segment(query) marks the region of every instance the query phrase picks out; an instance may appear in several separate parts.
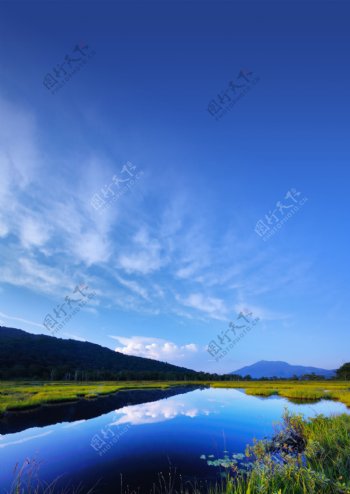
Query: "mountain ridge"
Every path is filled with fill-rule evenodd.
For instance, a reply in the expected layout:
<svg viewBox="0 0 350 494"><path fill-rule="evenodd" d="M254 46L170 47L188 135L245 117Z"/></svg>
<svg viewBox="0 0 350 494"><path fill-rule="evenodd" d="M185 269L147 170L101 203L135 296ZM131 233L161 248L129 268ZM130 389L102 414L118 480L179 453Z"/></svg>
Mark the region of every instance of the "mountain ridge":
<svg viewBox="0 0 350 494"><path fill-rule="evenodd" d="M331 370L310 366L295 365L282 361L272 361L262 360L248 366L245 366L230 373L232 375L236 374L242 376L250 375L253 379L257 379L265 377L270 378L274 377L281 378L290 378L294 376L301 377L302 375L315 373L317 375L327 377L333 377L335 374L335 370Z"/></svg>
<svg viewBox="0 0 350 494"><path fill-rule="evenodd" d="M196 371L164 362L142 357L126 355L94 343L77 341L72 339L64 339L42 334L38 335L26 332L20 329L0 326L0 379L12 378L55 379L132 379L133 377L155 379L163 377L177 376L182 379L186 376L196 376Z"/></svg>

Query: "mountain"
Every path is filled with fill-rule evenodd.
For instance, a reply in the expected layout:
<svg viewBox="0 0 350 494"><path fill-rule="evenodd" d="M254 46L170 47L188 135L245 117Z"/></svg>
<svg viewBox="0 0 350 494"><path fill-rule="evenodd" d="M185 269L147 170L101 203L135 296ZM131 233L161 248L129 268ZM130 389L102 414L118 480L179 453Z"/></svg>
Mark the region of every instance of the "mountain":
<svg viewBox="0 0 350 494"><path fill-rule="evenodd" d="M120 379L181 379L198 377L199 373L189 369L166 363L146 358L125 355L93 343L61 339L52 336L31 334L22 330L0 326L0 379L24 378L37 379L73 379L77 380Z"/></svg>
<svg viewBox="0 0 350 494"><path fill-rule="evenodd" d="M237 374L243 376L249 375L253 378L258 379L263 377L270 378L274 377L283 378L290 378L295 375L299 377L305 374L310 374L314 373L318 375L328 378L335 376L335 371L313 367L296 365L291 365L282 361L267 361L263 360L251 365L244 367L233 372L230 374Z"/></svg>

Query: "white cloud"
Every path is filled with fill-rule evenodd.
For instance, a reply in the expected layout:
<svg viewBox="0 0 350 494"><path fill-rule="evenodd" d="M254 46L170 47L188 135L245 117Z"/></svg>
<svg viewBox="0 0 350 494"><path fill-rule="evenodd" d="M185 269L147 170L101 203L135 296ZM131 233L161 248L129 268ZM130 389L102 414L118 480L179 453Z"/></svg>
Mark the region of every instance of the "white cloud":
<svg viewBox="0 0 350 494"><path fill-rule="evenodd" d="M8 320L12 320L27 324L32 326L40 328L42 330L44 329L42 324L39 324L35 322L22 318L17 316L13 316L0 312L0 317L2 317Z"/></svg>
<svg viewBox="0 0 350 494"><path fill-rule="evenodd" d="M33 114L14 104L6 101L0 95L0 113L2 117L0 125L0 166L2 175L0 185L0 199L5 199L9 198L9 188L15 186L21 189L26 188L32 180L35 171L38 166L39 161L39 154L37 150L37 132L35 119Z"/></svg>
<svg viewBox="0 0 350 494"><path fill-rule="evenodd" d="M84 150L76 148L65 155L64 149L58 158L45 153L38 138L40 134L35 115L17 105L4 101L0 96L0 113L3 118L0 124L0 241L0 252L3 262L0 267L0 281L55 296L68 292L82 277L88 282L89 268L96 266L93 287L110 307L152 315L163 313L177 313L180 317L208 322L209 318L223 321L228 319L230 300L251 300L252 296L277 290L281 284L287 285L289 280L306 279L294 270L287 270L277 262L289 263L289 259L275 262L276 266L271 274L272 263L267 261L268 252L252 253L255 243L250 245L229 229L223 238L214 238L212 228L207 228L210 217L198 212L193 206L197 198L183 188L170 193L165 186L163 197L158 189L151 185L161 209L155 207L150 210L132 196L127 209L121 200L102 213L95 210L90 203L91 196L109 182L118 169L108 158L89 150L89 142ZM157 358L189 352L189 348L154 341L140 351ZM263 319L278 319L286 316L257 308L257 312ZM174 289L189 296L176 296L177 303L170 297ZM116 284L114 270L119 267ZM198 293L210 290L211 296ZM142 282L132 275L143 277ZM288 277L280 276L281 270ZM83 310L96 311L90 307ZM151 302L158 298L157 304Z"/></svg>
<svg viewBox="0 0 350 494"><path fill-rule="evenodd" d="M158 270L168 262L161 254L161 245L159 241L154 239L151 239L149 234L145 228L141 228L136 234L133 239L134 247L133 252L129 254L123 254L119 256L118 265L128 273L148 274Z"/></svg>
<svg viewBox="0 0 350 494"><path fill-rule="evenodd" d="M6 237L8 235L9 231L7 224L5 224L4 220L0 219L0 237Z"/></svg>
<svg viewBox="0 0 350 494"><path fill-rule="evenodd" d="M172 342L164 339L148 337L134 336L129 338L125 337L111 335L110 337L120 342L123 346L116 347L115 350L116 351L129 355L139 356L164 361L172 361L179 360L185 357L193 354L198 351L197 345L193 344L194 343L179 346Z"/></svg>
<svg viewBox="0 0 350 494"><path fill-rule="evenodd" d="M289 318L289 315L274 311L269 310L265 308L250 304L246 303L238 303L234 305L234 309L237 313L244 312L242 313L248 312L252 312L252 317L257 317L262 320L284 320Z"/></svg>
<svg viewBox="0 0 350 494"><path fill-rule="evenodd" d="M60 267L55 267L39 262L35 258L22 256L21 251L14 247L4 250L4 265L0 266L0 281L16 286L23 286L32 290L50 295L62 296L71 290L74 284L74 280L81 279L80 274L73 271L69 273Z"/></svg>
<svg viewBox="0 0 350 494"><path fill-rule="evenodd" d="M46 243L49 238L49 228L41 222L29 217L22 218L20 229L20 235L21 241L24 247L36 246L40 246Z"/></svg>
<svg viewBox="0 0 350 494"><path fill-rule="evenodd" d="M115 275L116 278L121 285L124 286L141 297L146 300L149 300L149 296L147 290L145 289L139 284L135 281L129 280L127 280L118 275Z"/></svg>
<svg viewBox="0 0 350 494"><path fill-rule="evenodd" d="M0 281L50 294L65 290L74 284L75 276L73 266L79 265L80 272L94 264L102 264L108 261L112 253L112 247L109 236L116 208L99 216L90 205L90 199L98 184L103 185L109 162L96 158L86 159L83 174L78 175L78 167L65 165L64 158L61 158L60 167L53 166L49 155L43 160L37 137L39 133L34 116L19 106L5 101L0 96L0 113L3 118L0 124L0 169L1 173L0 190L0 239L7 237L11 233L10 243L1 242L1 256L4 261L0 267Z"/></svg>
<svg viewBox="0 0 350 494"><path fill-rule="evenodd" d="M195 309L201 312L206 314L210 317L214 319L223 320L227 320L228 310L223 300L214 297L206 296L202 294L198 293L191 293L188 297L184 298L177 296L177 300L185 306Z"/></svg>
<svg viewBox="0 0 350 494"><path fill-rule="evenodd" d="M196 262L185 267L183 267L177 270L175 274L178 278L185 279L189 278L194 275L198 268L198 264L197 266Z"/></svg>
<svg viewBox="0 0 350 494"><path fill-rule="evenodd" d="M107 262L109 258L111 253L108 241L98 232L92 231L84 233L80 232L78 236L73 239L71 243L72 245L72 251L78 258L89 266L96 263L100 263Z"/></svg>

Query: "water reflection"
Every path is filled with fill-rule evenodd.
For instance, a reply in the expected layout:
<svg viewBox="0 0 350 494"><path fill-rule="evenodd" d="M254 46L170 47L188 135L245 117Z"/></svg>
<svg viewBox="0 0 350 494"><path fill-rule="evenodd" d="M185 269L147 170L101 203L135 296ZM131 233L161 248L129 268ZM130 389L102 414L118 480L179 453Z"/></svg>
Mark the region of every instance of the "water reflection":
<svg viewBox="0 0 350 494"><path fill-rule="evenodd" d="M0 448L4 448L10 446L22 444L26 442L34 440L47 436L53 432L54 431L50 430L39 434L35 434L27 436L28 437L23 437L17 440L13 440L8 442L0 442ZM1 440L4 440L4 437L0 437ZM10 438L10 435L6 436Z"/></svg>
<svg viewBox="0 0 350 494"><path fill-rule="evenodd" d="M127 393L106 401L96 402L97 409L78 409L78 413L71 404L64 412L53 409L57 416L48 416L49 425L43 425L41 415L37 416L37 424L31 411L31 427L17 432L7 417L7 433L0 438L1 487L6 491L13 481L12 472L17 462L20 466L28 458L40 461L40 478L45 482L51 482L59 478L57 485L58 490L68 485L75 486L83 481L85 491L98 482L97 494L119 494L121 474L124 482L124 493L126 485L147 494L157 480L158 473L169 471L169 461L185 479L215 480L217 473L199 457L204 454L221 458L225 449L234 454L244 452L247 443L251 443L253 438L260 439L274 433L273 424L280 420L285 408L308 417L321 413L325 415L350 412L342 403L323 400L315 404L295 404L277 396L264 399L247 395L236 389L191 389L180 390L170 390L166 393L158 392ZM56 422L49 422L54 418Z"/></svg>
<svg viewBox="0 0 350 494"><path fill-rule="evenodd" d="M134 406L127 406L115 411L118 417L111 425L120 425L129 423L129 424L134 425L149 424L171 420L178 416L183 416L193 418L202 413L210 414L209 410L198 411L200 410L182 401L178 401L170 398L166 400Z"/></svg>
<svg viewBox="0 0 350 494"><path fill-rule="evenodd" d="M160 400L169 397L190 392L204 386L195 386L175 386L168 389L129 390L121 391L117 393L100 397L94 400L81 400L75 403L65 404L59 404L43 406L37 409L13 413L9 413L0 418L0 435L10 433L22 431L32 427L42 427L62 422L76 423L80 421L95 418L112 411L130 405Z"/></svg>

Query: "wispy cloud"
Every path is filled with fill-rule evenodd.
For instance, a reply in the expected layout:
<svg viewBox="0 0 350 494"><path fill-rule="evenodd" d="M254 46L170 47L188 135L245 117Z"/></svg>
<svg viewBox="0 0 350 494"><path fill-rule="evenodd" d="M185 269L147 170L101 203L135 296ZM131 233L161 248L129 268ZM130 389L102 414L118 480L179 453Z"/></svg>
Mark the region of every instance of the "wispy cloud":
<svg viewBox="0 0 350 494"><path fill-rule="evenodd" d="M127 288L141 297L146 300L149 300L149 296L147 290L144 288L138 283L136 281L128 280L116 274L115 277L119 283L123 286Z"/></svg>
<svg viewBox="0 0 350 494"><path fill-rule="evenodd" d="M33 435L28 437L26 437L10 442L4 443L0 443L0 448L4 448L10 446L21 444L25 443L26 442L34 440L39 438L44 437L54 432L53 430L49 430L40 434Z"/></svg>
<svg viewBox="0 0 350 494"><path fill-rule="evenodd" d="M151 273L158 270L167 263L167 259L162 254L162 248L160 242L156 239L151 237L146 229L142 228L134 235L133 242L132 252L127 254L125 253L119 256L118 261L119 266L128 273L138 273L144 275Z"/></svg>
<svg viewBox="0 0 350 494"><path fill-rule="evenodd" d="M248 301L260 308L259 296L272 293L283 284L288 285L296 273L296 266L288 266L288 261L272 260L268 251L254 251L254 243L244 241L232 226L213 237L210 219L197 212L192 191L167 187L160 201L158 190L147 188L147 179L143 183L145 199L155 199L151 194L157 194L156 206L148 209L142 197L120 212L121 202L100 214L91 207L90 199L99 188L110 181L113 174L118 171L116 165L95 150L75 150L61 158L60 167L54 166L57 159L44 151L34 112L0 99L0 109L6 123L0 124L0 139L3 144L0 154L2 178L0 185L0 255L4 261L0 268L0 281L54 297L69 293L73 286L82 281L89 283L99 295L91 304L96 306L98 298L101 308L110 307L151 316L162 314L176 314L178 318L205 321L211 320L228 321L233 306ZM271 307L270 311L260 311L261 317L267 319L285 317ZM72 166L78 154L81 167ZM96 311L91 307L85 310Z"/></svg>
<svg viewBox="0 0 350 494"><path fill-rule="evenodd" d="M39 328L42 330L43 330L43 325L23 318L22 317L14 316L9 315L2 312L0 312L0 317L4 317L3 318L11 321L11 320L27 324L31 326Z"/></svg>
<svg viewBox="0 0 350 494"><path fill-rule="evenodd" d="M229 311L225 304L225 302L221 299L209 296L206 296L200 293L192 293L186 297L177 296L177 300L184 306L189 307L207 315L212 319L223 320L227 320L227 316Z"/></svg>
<svg viewBox="0 0 350 494"><path fill-rule="evenodd" d="M252 305L252 304L241 302L234 306L234 308L237 313L244 312L252 312L254 317L258 317L260 319L264 321L277 321L289 319L292 316L279 312L270 310L261 306Z"/></svg>

